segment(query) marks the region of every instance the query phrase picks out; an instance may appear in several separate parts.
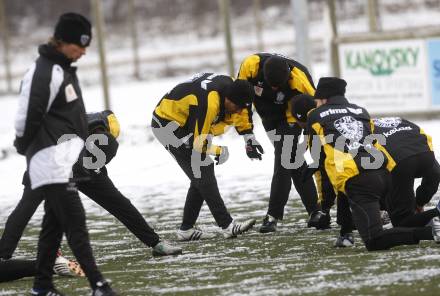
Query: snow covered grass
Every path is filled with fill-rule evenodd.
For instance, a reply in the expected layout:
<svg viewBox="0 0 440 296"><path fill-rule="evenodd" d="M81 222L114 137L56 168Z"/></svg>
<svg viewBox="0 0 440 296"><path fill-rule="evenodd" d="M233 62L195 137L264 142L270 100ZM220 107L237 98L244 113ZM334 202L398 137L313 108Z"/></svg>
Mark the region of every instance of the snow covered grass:
<svg viewBox="0 0 440 296"><path fill-rule="evenodd" d="M179 243L184 249L184 256L157 259L113 217L85 197L83 199L87 214L92 243L98 263L104 273L124 295L270 295L312 294L317 295L415 295L434 295L440 287L438 282L440 246L426 241L419 246L401 247L385 252L367 252L356 236L357 247L350 249L335 249L331 246L339 231L333 220L333 229L318 231L304 227L307 217L296 192L292 190L283 221L275 235L262 235L253 230L239 239L225 240L221 237L204 242ZM180 222L188 181L172 158L153 137L149 128L152 110L162 95L182 78L145 83L131 83L115 86L112 90L112 108L121 122L122 130L118 155L108 167L109 173L115 183L164 239L175 241L175 232ZM225 202L233 217L239 220L254 217L260 223L266 211L272 172L273 150L256 116L256 134L266 150L263 161L250 161L245 154L242 139L232 130L214 141L228 146L231 154L229 161L216 168L218 183ZM0 99L0 149L6 150L6 158L0 161L0 176L2 187L0 194L0 232L3 228L6 218L21 196L21 175L24 169L24 159L16 154L12 148L14 114L16 106L16 96ZM16 254L20 258L34 258L42 213L40 209L27 228ZM56 285L69 295L89 295L86 280L74 278L56 278ZM31 278L0 285L0 295L25 295L32 284ZM100 88L85 88L84 92L87 111L103 110ZM205 205L198 222L204 230L217 231L213 218ZM433 137L437 154L440 146L436 133L440 125L440 121L417 122ZM70 252L64 241L63 251L70 257ZM432 201L432 206L439 198L438 193Z"/></svg>

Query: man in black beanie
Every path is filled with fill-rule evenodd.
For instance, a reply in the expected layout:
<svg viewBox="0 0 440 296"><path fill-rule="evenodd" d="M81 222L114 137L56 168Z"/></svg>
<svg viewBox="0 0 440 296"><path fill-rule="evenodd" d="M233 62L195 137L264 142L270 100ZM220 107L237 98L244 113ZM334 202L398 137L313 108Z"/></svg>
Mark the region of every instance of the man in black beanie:
<svg viewBox="0 0 440 296"><path fill-rule="evenodd" d="M390 177L386 169L388 158L382 146L371 138L374 126L367 111L357 105L349 103L345 96L346 81L335 77L320 78L314 99L319 101L319 107L315 108L300 101L308 98L301 98L295 102L293 106L304 106L308 105L310 109L304 108L303 114L307 114L307 125L306 129L309 135L309 145L314 164L319 167L313 169L315 172L318 168L324 170L336 193L344 194L338 198L348 198L349 205L351 210L354 223L368 251L385 250L400 245L407 245L418 244L420 240L432 240L439 235L440 230L439 226L431 227L397 227L390 229L383 229L380 212L380 200L385 198L389 191Z"/></svg>
<svg viewBox="0 0 440 296"><path fill-rule="evenodd" d="M21 85L19 106L15 123L16 137L14 144L19 153L26 156L27 166L32 194L43 196L45 201L45 213L39 240L36 267L37 271L31 295L50 295L55 296L63 294L54 288L52 280L52 268L64 233L73 253L83 269L93 290L93 295L116 295L97 268L90 244L84 209L79 197L75 182L72 178L72 167L77 161L88 135L86 115L81 91L76 73L76 68L71 65L83 56L91 40L91 24L85 17L75 13L67 13L60 16L53 35L48 44L40 45L38 58L25 75Z"/></svg>
<svg viewBox="0 0 440 296"><path fill-rule="evenodd" d="M298 156L301 160L304 155L297 155L298 141L303 131L292 114L290 106L290 99L296 95L301 94L314 95L315 91L313 80L307 68L295 60L277 54L261 53L256 53L245 58L240 67L238 78L249 81L253 86L255 94L254 105L262 120L263 126L274 144L274 170L271 185L268 211L259 230L263 233L276 231L278 220L283 220L284 208L287 203L293 180L295 187L309 216L308 227L327 228L330 224L322 225L318 223L319 217L322 213L317 202L317 193L315 185L312 179L303 182L301 178L302 172L306 168L305 164L297 168L291 168L285 167L284 163L292 164ZM283 145L285 140L293 137L294 141L291 153L283 153ZM251 122L252 113L249 113Z"/></svg>
<svg viewBox="0 0 440 296"><path fill-rule="evenodd" d="M252 125L241 120L242 116L247 116L248 107L252 104L253 96L252 86L245 80L234 80L228 76L209 73L204 73L196 75L191 79L174 87L171 91L164 95L153 112L152 129L155 136L163 146L167 149L190 180L190 185L186 198L181 226L177 232L177 240L186 241L197 240L214 237L213 235L196 228L195 224L202 206L205 201L222 233L225 238L235 237L251 229L255 223L255 219L249 219L241 223L235 221L228 212L219 191L215 175L213 157L217 165L224 163L229 157L228 147L212 145L212 136L223 134L228 126L234 126L239 135L247 135L252 129Z"/></svg>

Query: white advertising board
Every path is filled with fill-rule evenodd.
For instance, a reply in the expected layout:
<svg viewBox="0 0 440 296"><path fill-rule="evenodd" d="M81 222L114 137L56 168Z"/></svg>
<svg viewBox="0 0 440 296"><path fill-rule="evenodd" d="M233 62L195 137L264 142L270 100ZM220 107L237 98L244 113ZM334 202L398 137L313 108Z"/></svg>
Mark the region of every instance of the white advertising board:
<svg viewBox="0 0 440 296"><path fill-rule="evenodd" d="M348 83L346 96L350 101L366 108L371 112L389 113L398 112L425 111L431 107L431 101L425 40L402 40L400 41L388 41L346 44L340 44L339 54L341 69L341 75Z"/></svg>

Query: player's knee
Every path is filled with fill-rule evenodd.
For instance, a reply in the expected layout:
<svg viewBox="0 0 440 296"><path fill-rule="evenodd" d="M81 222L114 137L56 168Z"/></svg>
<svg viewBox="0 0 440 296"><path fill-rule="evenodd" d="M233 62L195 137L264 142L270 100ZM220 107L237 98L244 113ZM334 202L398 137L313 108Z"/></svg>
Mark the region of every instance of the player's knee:
<svg viewBox="0 0 440 296"><path fill-rule="evenodd" d="M365 245L368 251L372 251L385 250L389 248L384 244L383 240L379 237L375 237L365 241Z"/></svg>

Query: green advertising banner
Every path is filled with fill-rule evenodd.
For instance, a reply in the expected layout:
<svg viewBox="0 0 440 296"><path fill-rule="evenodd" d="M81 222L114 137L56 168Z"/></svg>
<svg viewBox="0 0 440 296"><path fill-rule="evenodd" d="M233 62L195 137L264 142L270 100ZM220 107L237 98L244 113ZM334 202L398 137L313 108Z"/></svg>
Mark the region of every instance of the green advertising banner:
<svg viewBox="0 0 440 296"><path fill-rule="evenodd" d="M428 109L431 105L425 40L404 40L402 41L392 41L346 44L341 45L339 51L342 78L347 79L347 97L360 105L364 106L374 112L389 112L422 111Z"/></svg>

